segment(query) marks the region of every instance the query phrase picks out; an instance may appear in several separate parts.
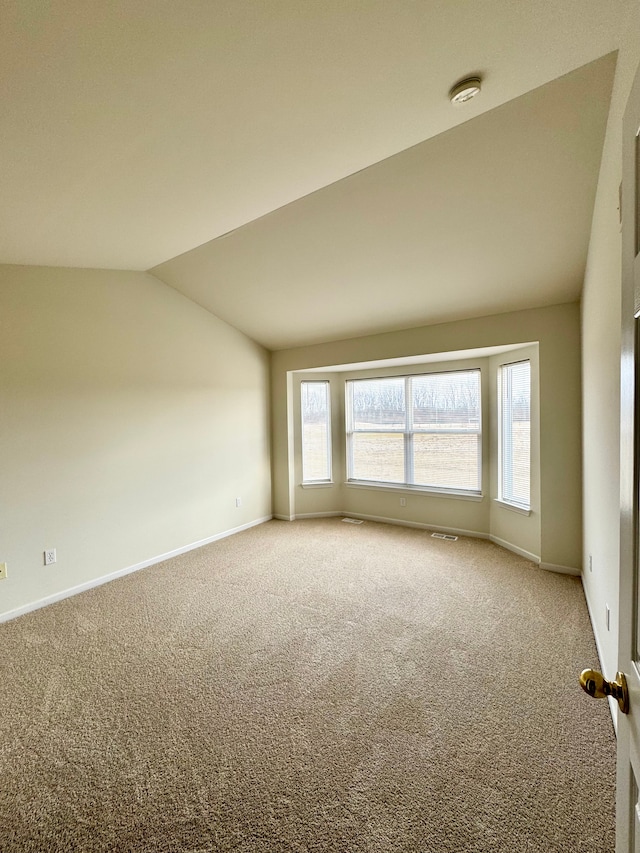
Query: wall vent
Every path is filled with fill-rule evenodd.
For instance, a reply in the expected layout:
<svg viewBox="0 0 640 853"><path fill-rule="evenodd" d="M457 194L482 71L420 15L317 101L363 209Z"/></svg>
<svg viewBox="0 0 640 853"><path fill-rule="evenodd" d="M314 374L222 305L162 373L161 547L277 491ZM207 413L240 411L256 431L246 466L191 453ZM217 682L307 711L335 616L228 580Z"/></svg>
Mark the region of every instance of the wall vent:
<svg viewBox="0 0 640 853"><path fill-rule="evenodd" d="M454 535L435 532L431 534L432 538L442 539L449 541L457 541L459 537Z"/></svg>
<svg viewBox="0 0 640 853"><path fill-rule="evenodd" d="M363 521L365 520L346 517L342 518L343 523L344 522L354 524L361 524L365 522Z"/></svg>

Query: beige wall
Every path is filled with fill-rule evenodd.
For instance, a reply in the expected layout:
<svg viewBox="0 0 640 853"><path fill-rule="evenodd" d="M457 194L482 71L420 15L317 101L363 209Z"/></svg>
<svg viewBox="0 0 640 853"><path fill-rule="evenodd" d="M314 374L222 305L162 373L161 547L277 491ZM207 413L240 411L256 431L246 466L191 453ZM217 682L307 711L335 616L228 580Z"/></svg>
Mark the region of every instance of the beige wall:
<svg viewBox="0 0 640 853"><path fill-rule="evenodd" d="M8 561L8 578L0 582L0 615L73 587L270 515L269 414L269 355L265 350L155 278L143 273L0 266L0 561ZM42 551L56 547L58 562L44 568ZM235 508L235 497L242 497L242 507Z"/></svg>
<svg viewBox="0 0 640 853"><path fill-rule="evenodd" d="M539 404L540 444L539 515L526 524L510 513L512 531L527 528L526 540L533 549L539 540L539 549L533 552L545 563L574 569L581 567L581 479L579 306L575 303L546 308L504 314L277 352L272 355L274 512L288 518L296 509L292 500L292 485L295 481L286 424L288 372L313 368L435 353L447 353L487 347L539 342ZM422 523L472 530L491 530L490 505L426 497L417 512ZM355 490L344 490L342 511L353 511L353 501L369 510L364 514L398 518L397 496L387 493L366 493L367 497L352 497ZM494 513L494 526L499 527L498 516Z"/></svg>
<svg viewBox="0 0 640 853"><path fill-rule="evenodd" d="M621 180L622 116L640 58L640 5L636 4L631 19L621 21L620 47L594 212L582 301L582 364L584 388L583 407L584 475L584 562L583 582L606 678L613 678L617 669L620 465L619 416L620 399L621 255L619 207L619 188ZM611 608L610 630L606 628L605 605ZM592 558L592 571L588 570L590 554Z"/></svg>

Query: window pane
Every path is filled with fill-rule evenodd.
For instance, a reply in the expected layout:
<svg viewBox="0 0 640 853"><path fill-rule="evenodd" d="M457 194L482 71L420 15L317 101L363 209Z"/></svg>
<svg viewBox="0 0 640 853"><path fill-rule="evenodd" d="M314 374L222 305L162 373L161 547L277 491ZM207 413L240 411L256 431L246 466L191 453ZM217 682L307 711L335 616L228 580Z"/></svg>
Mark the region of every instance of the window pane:
<svg viewBox="0 0 640 853"><path fill-rule="evenodd" d="M480 474L479 458L480 438L477 434L461 435L415 434L413 438L414 464L414 475L413 484L418 485L467 490L480 490L479 480Z"/></svg>
<svg viewBox="0 0 640 853"><path fill-rule="evenodd" d="M501 380L500 393L501 401L500 433L501 499L529 507L530 499L530 361L518 363L501 367Z"/></svg>
<svg viewBox="0 0 640 853"><path fill-rule="evenodd" d="M404 435L396 433L353 433L351 443L352 463L351 470L349 475L351 479L403 483L405 478L404 471Z"/></svg>
<svg viewBox="0 0 640 853"><path fill-rule="evenodd" d="M480 430L480 371L472 371L441 373L412 377L413 424L416 429L467 429Z"/></svg>
<svg viewBox="0 0 640 853"><path fill-rule="evenodd" d="M384 379L351 381L353 429L360 429L383 428L390 429L405 429L405 378L386 378Z"/></svg>
<svg viewBox="0 0 640 853"><path fill-rule="evenodd" d="M331 479L331 444L329 383L325 381L319 382L301 382L302 439L303 482Z"/></svg>

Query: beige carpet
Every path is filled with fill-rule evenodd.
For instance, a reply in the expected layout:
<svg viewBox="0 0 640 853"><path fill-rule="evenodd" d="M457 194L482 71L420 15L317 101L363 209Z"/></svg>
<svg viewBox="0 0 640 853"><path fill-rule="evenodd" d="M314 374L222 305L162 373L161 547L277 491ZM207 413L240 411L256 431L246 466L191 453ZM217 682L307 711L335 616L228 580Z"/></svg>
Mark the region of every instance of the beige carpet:
<svg viewBox="0 0 640 853"><path fill-rule="evenodd" d="M517 853L614 851L614 737L606 703L591 700L578 688L578 671L598 663L579 580L546 572L490 543L467 539L451 542L432 539L428 532L370 523L359 526L326 519L266 524L0 626L0 851L19 851L140 851L266 853L270 851Z"/></svg>

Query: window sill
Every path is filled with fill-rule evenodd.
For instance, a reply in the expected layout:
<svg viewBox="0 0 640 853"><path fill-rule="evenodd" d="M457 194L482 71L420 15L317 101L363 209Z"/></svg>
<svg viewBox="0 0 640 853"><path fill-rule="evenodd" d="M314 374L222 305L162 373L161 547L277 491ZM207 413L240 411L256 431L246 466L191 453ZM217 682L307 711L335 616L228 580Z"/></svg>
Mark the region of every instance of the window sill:
<svg viewBox="0 0 640 853"><path fill-rule="evenodd" d="M335 485L334 481L318 481L316 482L304 482L300 484L303 489L331 488Z"/></svg>
<svg viewBox="0 0 640 853"><path fill-rule="evenodd" d="M526 516L531 516L531 509L511 503L505 501L500 499L495 498L494 502L503 508Z"/></svg>
<svg viewBox="0 0 640 853"><path fill-rule="evenodd" d="M343 483L346 487L350 488L389 492L398 494L416 494L428 497L432 497L452 499L458 499L479 502L484 499L482 493L459 490L442 490L426 488L415 486L401 485L397 486L392 484L350 480Z"/></svg>

